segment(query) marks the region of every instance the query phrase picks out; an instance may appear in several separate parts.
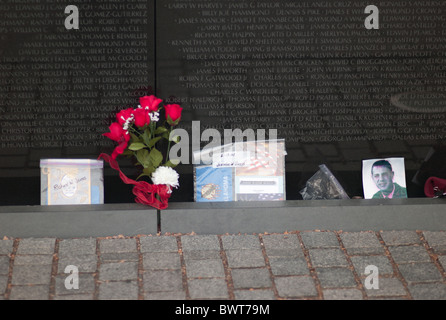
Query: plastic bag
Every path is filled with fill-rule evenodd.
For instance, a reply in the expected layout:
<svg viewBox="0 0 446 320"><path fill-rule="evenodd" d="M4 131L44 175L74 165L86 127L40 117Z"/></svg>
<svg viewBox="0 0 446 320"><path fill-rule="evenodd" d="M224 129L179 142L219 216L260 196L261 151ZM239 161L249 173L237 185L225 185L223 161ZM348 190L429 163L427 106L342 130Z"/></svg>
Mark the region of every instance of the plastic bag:
<svg viewBox="0 0 446 320"><path fill-rule="evenodd" d="M318 167L320 168L306 183L306 185L300 192L304 200L332 199L351 199L344 190L341 185L335 177L331 172L324 164L323 164Z"/></svg>

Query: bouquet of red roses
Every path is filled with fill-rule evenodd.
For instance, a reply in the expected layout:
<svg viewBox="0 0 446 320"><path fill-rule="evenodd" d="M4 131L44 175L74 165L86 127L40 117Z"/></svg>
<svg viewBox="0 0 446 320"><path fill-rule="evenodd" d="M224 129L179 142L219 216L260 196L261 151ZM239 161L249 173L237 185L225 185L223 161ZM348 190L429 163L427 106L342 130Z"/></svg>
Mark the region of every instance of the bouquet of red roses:
<svg viewBox="0 0 446 320"><path fill-rule="evenodd" d="M179 186L179 175L174 169L179 162L169 159L169 154L171 143L177 143L176 139L171 137L172 128L177 125L181 118L182 107L176 104L169 104L162 106L162 100L152 95L139 98L140 105L136 108L129 108L119 111L116 115L116 121L111 124L109 128L110 132L102 134L117 143L117 145L110 156L103 153L99 156L108 162L112 168L119 171L120 178L126 183L134 185L133 192L136 197L135 202L150 205L158 209L165 209L172 190ZM138 166L142 166L142 173L134 180L125 176L120 169L116 159L120 155L134 157ZM155 146L163 139L168 142L166 156ZM136 181L145 176L152 180L153 184L143 181ZM165 115L165 121L161 124L160 113L164 109Z"/></svg>

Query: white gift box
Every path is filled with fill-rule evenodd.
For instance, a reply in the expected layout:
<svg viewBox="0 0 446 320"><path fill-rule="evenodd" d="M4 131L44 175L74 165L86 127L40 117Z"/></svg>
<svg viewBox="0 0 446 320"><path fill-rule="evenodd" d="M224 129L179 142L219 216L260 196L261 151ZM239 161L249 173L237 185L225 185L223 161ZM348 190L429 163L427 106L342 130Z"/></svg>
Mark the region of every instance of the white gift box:
<svg viewBox="0 0 446 320"><path fill-rule="evenodd" d="M41 177L41 205L59 205L82 204L104 204L103 172L103 160L79 159L40 159Z"/></svg>

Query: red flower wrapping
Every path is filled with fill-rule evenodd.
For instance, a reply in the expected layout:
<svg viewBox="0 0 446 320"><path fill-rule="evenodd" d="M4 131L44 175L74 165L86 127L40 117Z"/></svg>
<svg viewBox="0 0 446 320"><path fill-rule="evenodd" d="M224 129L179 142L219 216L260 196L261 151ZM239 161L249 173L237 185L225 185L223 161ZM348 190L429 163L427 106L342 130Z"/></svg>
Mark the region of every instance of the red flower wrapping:
<svg viewBox="0 0 446 320"><path fill-rule="evenodd" d="M136 181L129 178L121 171L117 162L114 158L106 154L103 153L99 155L98 159L102 158L109 163L112 168L118 171L121 179L124 183L134 185L133 189L133 193L136 197L135 202L151 206L157 209L162 210L167 208L168 204L168 200L170 197L171 193L168 193L169 187L165 185L156 185L150 184L145 181Z"/></svg>

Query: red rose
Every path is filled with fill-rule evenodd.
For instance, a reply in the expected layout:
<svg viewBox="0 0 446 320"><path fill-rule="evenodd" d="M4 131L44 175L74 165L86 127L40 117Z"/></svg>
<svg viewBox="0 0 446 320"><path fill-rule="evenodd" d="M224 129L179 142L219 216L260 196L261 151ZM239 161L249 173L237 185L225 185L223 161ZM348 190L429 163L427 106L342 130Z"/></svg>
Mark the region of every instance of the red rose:
<svg viewBox="0 0 446 320"><path fill-rule="evenodd" d="M133 111L134 118L134 122L137 127L141 128L150 123L150 118L149 111L142 108L138 108Z"/></svg>
<svg viewBox="0 0 446 320"><path fill-rule="evenodd" d="M132 116L133 112L133 108L128 108L126 109L122 110L116 114L116 119L121 126Z"/></svg>
<svg viewBox="0 0 446 320"><path fill-rule="evenodd" d="M130 136L127 131L123 129L122 125L116 122L114 122L109 126L110 132L108 133L104 133L103 135L109 138L114 141L118 142L118 145L114 150L111 156L114 160L119 155L123 153L127 147Z"/></svg>
<svg viewBox="0 0 446 320"><path fill-rule="evenodd" d="M173 126L173 125L177 125L181 118L181 113L183 108L177 104L171 104L165 106L166 114L166 118L168 123Z"/></svg>
<svg viewBox="0 0 446 320"><path fill-rule="evenodd" d="M144 109L146 109L146 107L149 111L150 112L158 111L158 106L162 101L163 100L156 97L153 95L149 96L144 96L139 98L141 107Z"/></svg>

